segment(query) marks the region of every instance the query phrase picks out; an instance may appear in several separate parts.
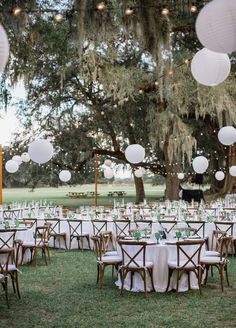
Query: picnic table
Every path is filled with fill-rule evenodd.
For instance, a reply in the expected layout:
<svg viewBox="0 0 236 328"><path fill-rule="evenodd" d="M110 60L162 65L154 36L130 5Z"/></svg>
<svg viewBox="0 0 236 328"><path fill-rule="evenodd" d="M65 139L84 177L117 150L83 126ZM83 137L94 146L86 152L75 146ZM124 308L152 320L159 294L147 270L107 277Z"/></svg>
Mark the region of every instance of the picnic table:
<svg viewBox="0 0 236 328"><path fill-rule="evenodd" d="M125 191L124 191L112 191L108 192L108 197L122 197L127 194L126 193Z"/></svg>
<svg viewBox="0 0 236 328"><path fill-rule="evenodd" d="M68 197L73 198L82 198L93 197L95 196L95 192L69 192L67 195ZM99 195L98 193L97 195Z"/></svg>

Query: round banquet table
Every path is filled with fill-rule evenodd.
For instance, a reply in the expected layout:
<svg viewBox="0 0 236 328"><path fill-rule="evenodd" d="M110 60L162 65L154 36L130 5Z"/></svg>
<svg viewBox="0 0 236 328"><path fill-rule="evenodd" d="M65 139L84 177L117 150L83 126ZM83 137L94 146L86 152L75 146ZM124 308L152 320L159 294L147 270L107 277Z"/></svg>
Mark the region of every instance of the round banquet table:
<svg viewBox="0 0 236 328"><path fill-rule="evenodd" d="M153 241L147 241L146 254L146 261L150 261L153 262L153 278L155 290L157 292L165 292L167 287L168 279L168 261L176 261L177 257L177 252L176 241L170 242L170 244L165 244L162 240L160 244L153 244ZM144 286L143 281L141 277L138 273L135 273L133 279L133 287L131 291L135 292L139 292L144 291ZM184 273L181 277L179 283L179 292L183 292L188 290L188 276ZM190 274L190 283L191 289L198 289L198 282L195 275L192 271ZM176 289L176 271L174 271L171 277L169 291L175 289ZM136 249L131 245L125 246L125 248L132 257L137 251L137 247ZM130 291L130 274L129 272L125 280L124 288ZM147 274L147 291L152 291L151 279L149 274ZM121 286L120 275L118 275L118 280L115 284L120 288ZM205 246L203 245L201 253L201 256L204 256L205 252ZM119 245L117 247L118 254L121 256L121 249ZM142 255L138 254L137 260L142 260Z"/></svg>

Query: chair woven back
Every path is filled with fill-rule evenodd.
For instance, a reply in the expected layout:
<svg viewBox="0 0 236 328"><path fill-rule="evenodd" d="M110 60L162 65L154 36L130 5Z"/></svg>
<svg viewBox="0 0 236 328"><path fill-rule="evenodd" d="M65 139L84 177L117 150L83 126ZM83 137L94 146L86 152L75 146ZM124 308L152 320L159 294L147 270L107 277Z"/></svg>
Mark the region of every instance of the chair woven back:
<svg viewBox="0 0 236 328"><path fill-rule="evenodd" d="M189 266L195 269L198 269L200 262L201 249L204 243L204 240L197 240L191 241L193 240L187 240L183 241L180 241L176 243L177 247L177 265L179 269L184 270L188 270Z"/></svg>

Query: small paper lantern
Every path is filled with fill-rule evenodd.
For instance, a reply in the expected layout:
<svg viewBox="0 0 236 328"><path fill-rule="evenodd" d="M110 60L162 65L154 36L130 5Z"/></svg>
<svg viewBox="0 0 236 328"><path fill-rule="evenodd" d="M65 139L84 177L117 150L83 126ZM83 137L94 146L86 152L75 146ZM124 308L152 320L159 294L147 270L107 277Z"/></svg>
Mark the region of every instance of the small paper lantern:
<svg viewBox="0 0 236 328"><path fill-rule="evenodd" d="M203 174L207 169L209 164L207 158L203 156L198 156L194 158L192 164L194 171L199 174Z"/></svg>
<svg viewBox="0 0 236 328"><path fill-rule="evenodd" d="M183 178L185 177L184 173L178 173L177 176L179 180L185 179Z"/></svg>
<svg viewBox="0 0 236 328"><path fill-rule="evenodd" d="M232 126L225 126L220 129L218 133L218 140L219 140L221 144L226 145L228 146L234 144L232 143L236 142L236 129Z"/></svg>
<svg viewBox="0 0 236 328"><path fill-rule="evenodd" d="M41 139L40 139L33 141L29 146L28 153L30 157L31 160L39 164L43 164L47 162L52 158L54 150L52 144L47 140Z"/></svg>
<svg viewBox="0 0 236 328"><path fill-rule="evenodd" d="M132 144L127 147L125 151L125 156L127 161L133 164L137 164L143 161L145 157L145 150L141 145L137 144Z"/></svg>
<svg viewBox="0 0 236 328"><path fill-rule="evenodd" d="M104 177L108 179L110 179L114 177L114 173L113 170L108 167L104 170Z"/></svg>
<svg viewBox="0 0 236 328"><path fill-rule="evenodd" d="M70 181L71 177L71 175L70 171L66 170L62 170L59 174L59 178L62 182L66 182Z"/></svg>
<svg viewBox="0 0 236 328"><path fill-rule="evenodd" d="M232 166L229 168L229 172L231 176L235 177L236 175L236 166L234 166L236 165Z"/></svg>
<svg viewBox="0 0 236 328"><path fill-rule="evenodd" d="M216 180L220 181L224 180L225 176L224 172L220 171L217 171L215 174L215 176Z"/></svg>
<svg viewBox="0 0 236 328"><path fill-rule="evenodd" d="M12 160L15 161L20 165L22 164L22 161L21 156L17 155L16 155L12 157Z"/></svg>
<svg viewBox="0 0 236 328"><path fill-rule="evenodd" d="M141 178L143 175L143 171L140 167L140 169L135 170L134 174L137 178Z"/></svg>
<svg viewBox="0 0 236 328"><path fill-rule="evenodd" d="M196 22L196 31L199 41L207 48L213 51L221 53L231 53L236 50L236 27L235 23L236 17L236 0L214 0L208 4L203 7L198 16Z"/></svg>
<svg viewBox="0 0 236 328"><path fill-rule="evenodd" d="M205 48L203 48L195 54L192 60L191 64L191 68L192 74L196 81L203 85L208 86L216 86L223 82L227 78L230 73L231 65L230 60L227 54L224 54L213 52Z"/></svg>
<svg viewBox="0 0 236 328"><path fill-rule="evenodd" d="M8 160L5 165L5 167L6 171L10 173L14 173L18 171L19 167L19 166L18 162L17 162L13 160Z"/></svg>
<svg viewBox="0 0 236 328"><path fill-rule="evenodd" d="M1 24L0 25L0 73L3 72L8 60L9 54L9 44L7 35L5 30Z"/></svg>
<svg viewBox="0 0 236 328"><path fill-rule="evenodd" d="M22 161L25 162L29 162L30 161L30 157L28 153L26 152L22 154L21 157Z"/></svg>
<svg viewBox="0 0 236 328"><path fill-rule="evenodd" d="M107 159L104 161L104 165L108 167L111 167L112 163L113 162L109 159Z"/></svg>

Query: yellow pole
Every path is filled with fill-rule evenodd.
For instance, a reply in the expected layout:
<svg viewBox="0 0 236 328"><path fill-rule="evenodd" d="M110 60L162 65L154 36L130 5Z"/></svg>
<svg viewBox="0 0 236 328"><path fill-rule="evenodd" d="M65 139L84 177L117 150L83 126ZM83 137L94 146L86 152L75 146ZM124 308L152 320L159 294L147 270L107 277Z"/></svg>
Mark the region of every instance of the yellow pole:
<svg viewBox="0 0 236 328"><path fill-rule="evenodd" d="M2 146L0 143L0 207L2 207Z"/></svg>
<svg viewBox="0 0 236 328"><path fill-rule="evenodd" d="M95 193L94 202L94 206L97 207L98 203L97 205L98 201L98 178L99 174L98 170L99 162L99 156L100 155L96 154L95 159Z"/></svg>

